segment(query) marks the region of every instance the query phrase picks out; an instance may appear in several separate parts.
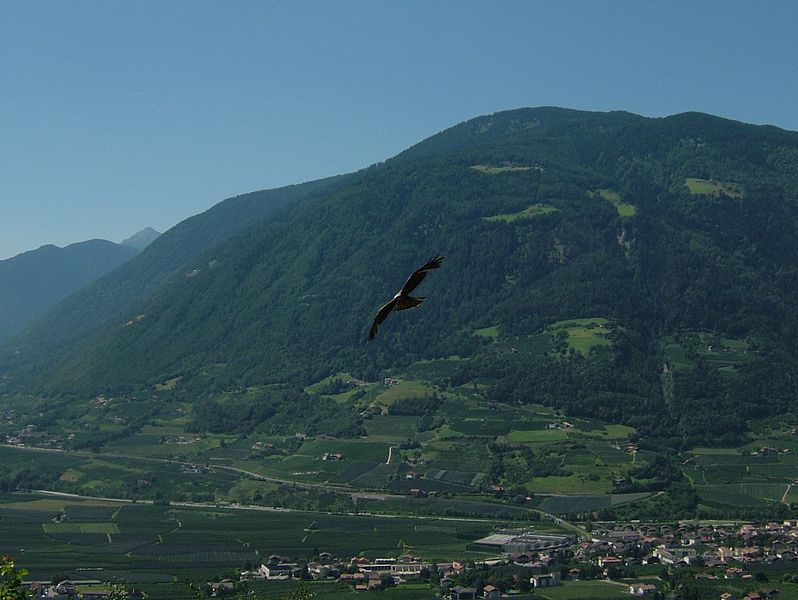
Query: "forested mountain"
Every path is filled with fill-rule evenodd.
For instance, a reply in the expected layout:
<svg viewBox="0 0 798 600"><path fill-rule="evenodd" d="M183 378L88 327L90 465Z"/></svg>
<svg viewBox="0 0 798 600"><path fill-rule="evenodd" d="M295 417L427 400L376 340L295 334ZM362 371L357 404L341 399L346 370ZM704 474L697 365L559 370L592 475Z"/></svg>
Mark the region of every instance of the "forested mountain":
<svg viewBox="0 0 798 600"><path fill-rule="evenodd" d="M20 331L35 318L73 292L115 268L136 254L138 249L102 240L89 240L60 248L54 245L49 245L0 261L0 344Z"/></svg>
<svg viewBox="0 0 798 600"><path fill-rule="evenodd" d="M12 364L27 370L49 362L52 357L69 353L71 347L109 319L159 289L169 278L204 251L244 230L268 216L278 218L281 209L345 178L334 177L312 182L245 194L228 199L197 215L183 221L148 244L142 252L120 267L85 287L77 286L70 291L78 290L0 350L0 364Z"/></svg>
<svg viewBox="0 0 798 600"><path fill-rule="evenodd" d="M163 234L146 252L51 314L47 327L87 330L74 308L88 302L107 319L126 305L130 307L69 354L21 379L12 367L10 380L40 394L88 396L101 392L128 392L179 379L174 396L195 399L259 384L281 383L298 388L342 370L368 380L421 359L457 356L464 360L447 384L482 381L497 399L555 405L570 412L633 424L644 434L682 439L686 443L739 435L749 417L793 409L798 377L798 265L798 134L771 127L752 126L693 112L655 120L626 113L590 113L552 108L507 111L462 123L353 178L323 187L276 218L268 218L215 246L188 232ZM420 263L440 252L447 259L418 292L429 299L417 310L390 316L372 343L364 342L375 311ZM599 319L603 343L582 347L569 343L568 322L588 318ZM111 312L96 300L119 298ZM133 306L156 282L159 292Z"/></svg>

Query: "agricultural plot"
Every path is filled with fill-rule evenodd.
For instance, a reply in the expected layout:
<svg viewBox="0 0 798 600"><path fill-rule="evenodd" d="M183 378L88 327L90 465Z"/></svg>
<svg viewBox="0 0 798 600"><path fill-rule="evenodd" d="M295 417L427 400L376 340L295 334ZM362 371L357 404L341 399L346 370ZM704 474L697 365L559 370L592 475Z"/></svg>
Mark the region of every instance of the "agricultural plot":
<svg viewBox="0 0 798 600"><path fill-rule="evenodd" d="M508 441L515 443L530 443L553 442L564 441L568 439L569 435L566 430L558 429L543 429L539 430L512 430L507 437Z"/></svg>
<svg viewBox="0 0 798 600"><path fill-rule="evenodd" d="M370 471L376 467L378 463L369 461L359 461L351 464L331 479L332 482L339 483L347 483L360 476Z"/></svg>
<svg viewBox="0 0 798 600"><path fill-rule="evenodd" d="M374 468L350 480L349 484L355 487L369 489L384 489L393 480L397 478L399 465L382 463L376 465Z"/></svg>
<svg viewBox="0 0 798 600"><path fill-rule="evenodd" d="M200 580L231 568L242 568L271 554L307 559L316 550L328 551L343 558L364 554L371 557L395 556L408 551L432 561L480 555L467 550L468 544L490 532L494 526L490 522L449 519L396 518L287 511L237 510L202 508L193 509L151 505L119 504L109 523L74 522L58 523L54 521L65 506L58 498L44 498L31 494L11 494L0 497L0 551L15 556L24 555L25 566L35 579L48 579L54 575L75 573L75 569L88 567L122 574L130 582L149 578ZM92 508L107 511L108 503L68 499L69 506L79 507L91 516ZM484 507L487 512L503 508L472 501L465 506ZM98 529L111 533L90 533Z"/></svg>
<svg viewBox="0 0 798 600"><path fill-rule="evenodd" d="M56 491L94 496L140 498L164 496L186 500L203 500L214 499L216 493L223 496L240 477L232 473L208 469L203 472L188 472L180 465L112 455L73 455L64 453L5 447L0 452L0 460L7 465L25 466L52 480L48 487ZM63 477L64 473L80 473L80 477Z"/></svg>
<svg viewBox="0 0 798 600"><path fill-rule="evenodd" d="M524 485L530 493L539 494L584 494L588 495L599 494L608 494L612 489L611 482L606 478L597 475L592 468L583 472L576 472L568 476L558 476L534 477Z"/></svg>
<svg viewBox="0 0 798 600"><path fill-rule="evenodd" d="M580 513L588 513L611 507L641 500L651 496L651 493L646 493L602 495L566 496L546 496L538 507L541 511L557 514Z"/></svg>
<svg viewBox="0 0 798 600"><path fill-rule="evenodd" d="M389 444L382 442L374 442L362 440L330 439L316 439L305 442L294 454L287 456L275 455L266 457L252 469L264 475L301 481L341 481L341 475L355 463L378 463L387 460Z"/></svg>
<svg viewBox="0 0 798 600"><path fill-rule="evenodd" d="M432 600L439 597L438 591L427 584L419 583L407 583L397 587L388 588L379 592L379 599L384 600ZM309 583L308 587L318 600L350 600L355 597L351 586L335 582L318 581ZM258 590L258 597L267 600L280 600L286 597L288 593L296 589L297 584L292 582L269 582L262 591Z"/></svg>
<svg viewBox="0 0 798 600"><path fill-rule="evenodd" d="M50 534L69 533L92 534L101 534L106 537L109 534L120 533L117 524L112 522L55 522L53 523L44 523L42 526L45 532Z"/></svg>
<svg viewBox="0 0 798 600"><path fill-rule="evenodd" d="M727 484L696 486L696 490L702 503L710 505L745 506L763 507L770 504L782 502L788 490L788 484L766 483L738 483L736 484Z"/></svg>
<svg viewBox="0 0 798 600"><path fill-rule="evenodd" d="M400 441L412 438L418 433L418 428L419 417L398 415L376 415L363 422L370 441Z"/></svg>
<svg viewBox="0 0 798 600"><path fill-rule="evenodd" d="M201 543L181 546L169 542L165 542L139 548L132 552L132 557L146 563L162 563L170 565L212 565L216 567L235 566L256 562L260 559L257 554L240 547L228 545L210 545L206 543Z"/></svg>
<svg viewBox="0 0 798 600"><path fill-rule="evenodd" d="M695 486L702 502L710 506L743 506L762 507L782 502L793 503L798 495L793 492L793 484L798 478L798 456L792 450L798 443L794 436L788 434L755 440L740 448L698 448L692 451L692 456L682 467L683 472Z"/></svg>
<svg viewBox="0 0 798 600"><path fill-rule="evenodd" d="M608 600L618 598L629 598L629 585L618 582L606 581L599 580L597 581L583 581L567 582L561 586L544 589L534 595L551 600L581 600L595 598L595 599Z"/></svg>
<svg viewBox="0 0 798 600"><path fill-rule="evenodd" d="M477 485L487 474L480 472L468 472L448 470L439 470L435 471L431 470L427 472L427 477L437 480L446 482L455 483L460 485L472 487Z"/></svg>
<svg viewBox="0 0 798 600"><path fill-rule="evenodd" d="M490 454L483 439L463 438L458 440L439 442L431 442L425 446L422 452L422 458L426 464L426 472L437 470L447 471L454 469L467 472L487 472L490 464Z"/></svg>
<svg viewBox="0 0 798 600"><path fill-rule="evenodd" d="M411 479L401 478L389 481L385 488L389 492L407 493L415 490L419 490L429 493L433 492L438 493L470 493L475 489L471 486L459 484L459 483L422 477L418 479Z"/></svg>
<svg viewBox="0 0 798 600"><path fill-rule="evenodd" d="M482 436L495 437L509 433L511 427L511 423L503 419L495 419L471 417L471 418L452 420L450 424L451 429L465 434L471 436Z"/></svg>

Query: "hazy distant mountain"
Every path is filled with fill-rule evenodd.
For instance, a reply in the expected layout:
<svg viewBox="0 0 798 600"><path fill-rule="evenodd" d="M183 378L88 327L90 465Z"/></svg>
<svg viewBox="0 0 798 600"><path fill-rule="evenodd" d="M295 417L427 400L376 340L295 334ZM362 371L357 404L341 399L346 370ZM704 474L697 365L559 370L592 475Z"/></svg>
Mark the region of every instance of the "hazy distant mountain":
<svg viewBox="0 0 798 600"><path fill-rule="evenodd" d="M124 246L128 246L134 248L139 251L143 250L162 234L150 227L146 227L123 241L119 243Z"/></svg>
<svg viewBox="0 0 798 600"><path fill-rule="evenodd" d="M135 247L116 244L105 240L90 240L60 248L53 245L46 245L34 250L0 261L0 343L21 330L31 321L71 293L119 266L138 252Z"/></svg>
<svg viewBox="0 0 798 600"><path fill-rule="evenodd" d="M740 436L750 419L793 409L797 382L798 284L798 133L739 123L693 112L656 120L625 113L592 113L540 107L476 118L439 134L391 160L330 184L252 194L263 218L244 231L240 212L225 237L211 211L166 232L139 256L61 306L19 341L38 340L32 350L96 320L98 310L110 318L88 339L37 367L38 392L91 398L99 391L151 390L157 382L181 381L171 394L189 401L235 390L253 390L253 406L264 408L256 386L278 382L298 389L335 371L369 380L417 361L456 356L439 385L480 385L492 397L513 402L544 402L569 412L632 424L643 432L689 443ZM422 284L423 307L390 317L373 343L364 343L375 310L419 263L439 253L447 256L442 268ZM25 380L11 368L9 380ZM270 212L272 204L292 208Z"/></svg>

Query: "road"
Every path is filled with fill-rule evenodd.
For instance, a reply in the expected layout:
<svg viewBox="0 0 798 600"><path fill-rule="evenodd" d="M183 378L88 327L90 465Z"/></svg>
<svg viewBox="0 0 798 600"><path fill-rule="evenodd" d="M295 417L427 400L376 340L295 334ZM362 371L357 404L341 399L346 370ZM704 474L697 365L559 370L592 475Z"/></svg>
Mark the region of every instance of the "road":
<svg viewBox="0 0 798 600"><path fill-rule="evenodd" d="M355 504L358 499L374 500L404 499L404 495L378 493L352 490L341 486L324 483L298 482L290 480L266 476L241 468L223 465L213 465L213 469L224 470L248 477L254 480L295 486L306 489L316 489L349 495ZM0 444L0 446L22 450L57 453L88 458L111 458L149 462L182 466L191 466L197 464L191 462L136 456L129 456L110 453L96 453L49 448ZM242 505L231 503L171 502L170 506L189 508L228 508L238 510L281 511L295 511L295 509L286 509L255 505ZM129 499L89 496L44 490L30 490L45 495L126 503L154 504L153 500L133 500ZM584 539L592 539L588 531L553 514L537 510L541 516L568 530L572 531ZM476 522L493 522L497 519L435 516L418 516L412 515L413 519L454 520ZM338 512L328 514L376 516L390 518L408 518L409 515L393 515L365 512ZM388 464L391 457L389 449ZM304 512L320 512L318 511L300 511Z"/></svg>

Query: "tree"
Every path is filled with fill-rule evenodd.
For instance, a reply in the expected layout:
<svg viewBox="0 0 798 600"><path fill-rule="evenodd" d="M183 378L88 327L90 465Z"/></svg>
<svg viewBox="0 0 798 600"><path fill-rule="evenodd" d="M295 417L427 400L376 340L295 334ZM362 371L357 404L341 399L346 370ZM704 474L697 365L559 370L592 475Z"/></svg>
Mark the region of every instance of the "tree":
<svg viewBox="0 0 798 600"><path fill-rule="evenodd" d="M26 591L22 586L22 582L24 577L29 571L16 567L13 559L7 556L2 556L0 567L0 600L27 600L29 597Z"/></svg>

